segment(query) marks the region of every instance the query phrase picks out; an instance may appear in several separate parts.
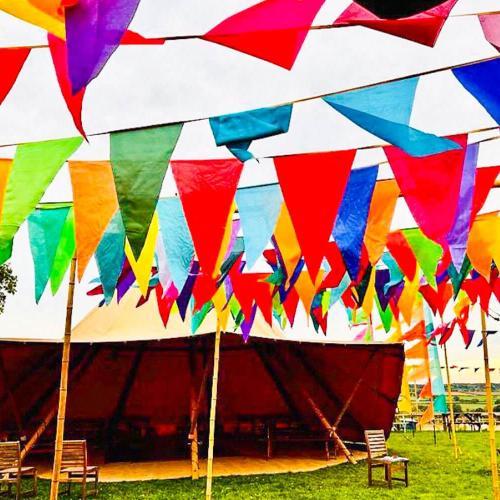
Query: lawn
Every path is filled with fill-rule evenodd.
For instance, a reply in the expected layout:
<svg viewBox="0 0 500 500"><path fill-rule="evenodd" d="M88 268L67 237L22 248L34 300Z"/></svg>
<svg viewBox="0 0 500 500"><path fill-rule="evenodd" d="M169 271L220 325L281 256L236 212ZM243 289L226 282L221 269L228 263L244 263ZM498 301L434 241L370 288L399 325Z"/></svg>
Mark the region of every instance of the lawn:
<svg viewBox="0 0 500 500"><path fill-rule="evenodd" d="M472 499L477 500L491 498L491 480L489 469L488 433L458 433L458 440L463 454L458 461L454 461L451 445L447 435L442 432L437 432L437 443L435 447L432 432L417 432L415 437L395 432L389 440L390 452L410 458L410 486L406 488L397 482L391 491L382 485L368 488L366 464L362 462L357 465L342 465L323 469L316 472L254 476L240 476L228 478L214 478L214 499L221 499L380 499ZM150 500L169 499L191 499L204 498L204 480L194 482L189 479L177 480L102 484L98 499L146 499ZM48 498L49 481L41 481L39 498ZM382 477L382 469L377 473Z"/></svg>

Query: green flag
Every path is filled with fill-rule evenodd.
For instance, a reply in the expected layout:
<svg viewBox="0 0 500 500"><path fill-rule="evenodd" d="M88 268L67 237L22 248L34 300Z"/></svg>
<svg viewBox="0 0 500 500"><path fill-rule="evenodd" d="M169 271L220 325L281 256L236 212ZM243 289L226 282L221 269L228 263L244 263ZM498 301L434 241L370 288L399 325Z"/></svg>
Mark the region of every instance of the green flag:
<svg viewBox="0 0 500 500"><path fill-rule="evenodd" d="M38 303L44 291L51 274L57 249L59 245L64 225L70 209L69 207L60 207L52 209L36 209L28 218L28 226L31 251L34 264L35 276L35 300Z"/></svg>
<svg viewBox="0 0 500 500"><path fill-rule="evenodd" d="M169 161L176 144L182 128L182 123L164 126L129 131L112 133L110 137L111 160L116 189L126 234L135 257L138 258L143 247L156 206Z"/></svg>
<svg viewBox="0 0 500 500"><path fill-rule="evenodd" d="M412 228L403 230L404 235L413 251L416 259L428 283L434 288L436 288L436 272L439 261L441 259L443 251L440 245L426 237L419 228Z"/></svg>
<svg viewBox="0 0 500 500"><path fill-rule="evenodd" d="M83 139L79 137L75 138L62 139L33 143L22 144L17 147L12 168L7 184L0 226L0 266L11 257L13 238L20 226L34 209L48 187L61 167L67 159L80 145Z"/></svg>
<svg viewBox="0 0 500 500"><path fill-rule="evenodd" d="M74 255L76 246L75 237L75 225L74 212L73 208L70 208L63 227L62 229L61 236L54 259L50 276L51 290L54 296L57 292L69 266L70 262Z"/></svg>

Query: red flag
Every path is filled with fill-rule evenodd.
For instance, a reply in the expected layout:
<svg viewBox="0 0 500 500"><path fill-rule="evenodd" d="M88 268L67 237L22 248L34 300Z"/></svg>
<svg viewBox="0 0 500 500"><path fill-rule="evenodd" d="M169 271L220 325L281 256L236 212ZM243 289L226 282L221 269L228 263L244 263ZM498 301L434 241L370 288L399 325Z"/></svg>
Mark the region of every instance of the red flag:
<svg viewBox="0 0 500 500"><path fill-rule="evenodd" d="M417 262L415 256L402 231L396 231L389 234L387 238L387 247L390 253L398 265L402 273L411 281L414 279L416 271Z"/></svg>
<svg viewBox="0 0 500 500"><path fill-rule="evenodd" d="M289 322L292 327L294 323L296 313L299 300L299 296L297 292L293 286L289 290L285 299L282 303L284 309Z"/></svg>
<svg viewBox="0 0 500 500"><path fill-rule="evenodd" d="M158 284L155 288L158 309L164 326L166 326L168 321L172 306L175 300L171 294L165 293L164 295L162 285Z"/></svg>
<svg viewBox="0 0 500 500"><path fill-rule="evenodd" d="M178 190L183 209L202 271L208 275L214 276L219 272L216 268L229 214L243 165L239 160L230 159L228 160L197 160L175 161L171 162L173 173Z"/></svg>
<svg viewBox="0 0 500 500"><path fill-rule="evenodd" d="M411 16L397 19L385 19L378 16L362 6L354 2L339 16L333 24L334 26L357 25L366 27L413 41L428 46L434 46L442 28L457 0L448 0L442 4Z"/></svg>
<svg viewBox="0 0 500 500"><path fill-rule="evenodd" d="M384 149L401 191L410 210L417 223L425 235L440 244L446 249L446 236L454 223L461 182L464 158L467 141L467 134L449 137L460 145L460 149L453 150L424 157L412 157L399 148L387 145Z"/></svg>
<svg viewBox="0 0 500 500"><path fill-rule="evenodd" d="M493 166L495 167L480 168L476 169L475 183L472 210L470 221L471 225L479 211L483 206L490 191L500 171L500 166Z"/></svg>
<svg viewBox="0 0 500 500"><path fill-rule="evenodd" d="M336 288L340 283L346 272L346 268L340 251L336 243L334 242L329 242L326 258L331 269L328 274L323 281L320 287L321 289L330 288Z"/></svg>
<svg viewBox="0 0 500 500"><path fill-rule="evenodd" d="M228 18L209 31L201 38L237 50L272 63L287 69L291 69L317 13L323 4L325 0L265 0Z"/></svg>
<svg viewBox="0 0 500 500"><path fill-rule="evenodd" d="M355 154L354 150L326 153L317 153L276 157L274 161L278 178L289 213L311 278L314 282L324 256L328 253L329 240L345 188Z"/></svg>
<svg viewBox="0 0 500 500"><path fill-rule="evenodd" d="M204 304L211 300L215 294L217 290L217 283L215 279L210 275L202 274L198 274L195 281L192 292L194 299L194 311L198 311L202 308Z"/></svg>
<svg viewBox="0 0 500 500"><path fill-rule="evenodd" d="M16 80L30 52L30 48L20 47L22 48L0 48L0 65L1 69L0 88L0 104L1 104L10 91Z"/></svg>
<svg viewBox="0 0 500 500"><path fill-rule="evenodd" d="M119 45L163 45L167 39L163 38L147 38L131 30L127 30L123 35Z"/></svg>

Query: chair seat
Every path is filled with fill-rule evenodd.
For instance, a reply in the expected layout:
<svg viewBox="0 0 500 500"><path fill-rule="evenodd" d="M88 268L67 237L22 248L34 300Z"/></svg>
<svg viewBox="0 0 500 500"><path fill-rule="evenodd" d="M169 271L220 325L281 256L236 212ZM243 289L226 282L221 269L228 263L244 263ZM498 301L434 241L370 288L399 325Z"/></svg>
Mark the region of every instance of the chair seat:
<svg viewBox="0 0 500 500"><path fill-rule="evenodd" d="M0 469L0 474L7 474L17 473L20 469L16 467L9 467L11 468ZM35 467L29 466L24 466L20 468L21 474L30 473L34 473L35 471Z"/></svg>
<svg viewBox="0 0 500 500"><path fill-rule="evenodd" d="M79 474L83 474L84 472L84 468L83 466L81 467L66 467L61 469L61 473ZM98 466L87 466L86 468L86 472L87 474L91 473L96 473L98 469Z"/></svg>
<svg viewBox="0 0 500 500"><path fill-rule="evenodd" d="M407 458L395 456L383 456L385 457L380 457L372 459L373 464L374 463L382 463L386 464L391 463L402 463L409 462L409 459Z"/></svg>

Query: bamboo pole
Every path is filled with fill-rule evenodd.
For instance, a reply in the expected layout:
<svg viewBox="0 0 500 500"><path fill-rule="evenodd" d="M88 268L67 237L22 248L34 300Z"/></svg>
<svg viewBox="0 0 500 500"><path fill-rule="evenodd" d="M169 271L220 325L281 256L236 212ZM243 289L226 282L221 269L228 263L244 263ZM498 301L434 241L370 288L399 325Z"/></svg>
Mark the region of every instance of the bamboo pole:
<svg viewBox="0 0 500 500"><path fill-rule="evenodd" d="M452 437L452 442L454 451L454 455L457 460L459 456L459 450L456 433L454 414L452 393L451 386L451 380L448 360L446 342L443 346L444 349L445 363L447 378L447 384L448 402L450 413L450 422Z"/></svg>
<svg viewBox="0 0 500 500"><path fill-rule="evenodd" d="M190 383L190 430L188 438L191 443L191 477L193 481L199 479L199 461L198 438L197 411L197 397L195 385L196 377L196 357L195 346L191 343L189 350Z"/></svg>
<svg viewBox="0 0 500 500"><path fill-rule="evenodd" d="M485 376L486 404L487 403L488 422L490 449L490 462L492 474L492 478L493 500L500 500L500 489L498 473L496 452L495 419L493 411L493 401L489 363L488 345L486 327L486 313L481 309L481 324L482 336L483 352Z"/></svg>
<svg viewBox="0 0 500 500"><path fill-rule="evenodd" d="M220 350L221 332L219 318L217 318L217 323L214 347L212 385L209 424L209 436L208 445L207 468L206 496L206 500L212 500L213 465L214 447L215 427L216 413L217 393L219 368Z"/></svg>
<svg viewBox="0 0 500 500"><path fill-rule="evenodd" d="M73 304L75 283L76 265L76 257L73 257L71 262L67 301L67 307L66 314L64 338L62 354L60 382L58 411L53 469L52 476L50 494L50 500L57 500L58 494L63 443L68 383L68 376L70 357L70 347Z"/></svg>

